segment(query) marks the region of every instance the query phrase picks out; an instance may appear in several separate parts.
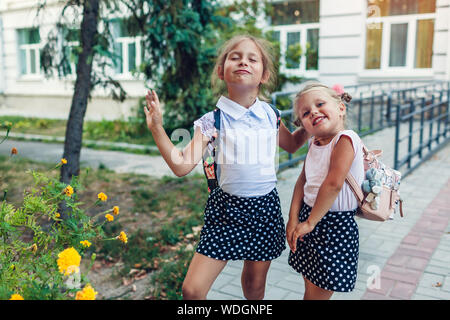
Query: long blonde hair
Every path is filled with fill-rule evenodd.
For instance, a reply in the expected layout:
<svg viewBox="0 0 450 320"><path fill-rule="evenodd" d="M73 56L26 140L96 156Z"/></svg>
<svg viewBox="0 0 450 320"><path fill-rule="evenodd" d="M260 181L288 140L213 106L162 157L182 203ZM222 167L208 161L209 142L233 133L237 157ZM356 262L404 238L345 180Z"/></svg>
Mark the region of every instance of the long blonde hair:
<svg viewBox="0 0 450 320"><path fill-rule="evenodd" d="M236 35L224 43L218 51L218 56L211 77L211 83L214 94L219 96L227 93L227 87L225 82L219 78L218 73L219 66L223 68L227 57L230 51L232 51L234 47L244 40L249 40L253 41L260 51L263 65L263 75L267 73L269 74L268 81L265 83L260 85L258 97L263 100L267 100L270 92L274 88L276 80L275 72L273 48L269 41L249 35Z"/></svg>

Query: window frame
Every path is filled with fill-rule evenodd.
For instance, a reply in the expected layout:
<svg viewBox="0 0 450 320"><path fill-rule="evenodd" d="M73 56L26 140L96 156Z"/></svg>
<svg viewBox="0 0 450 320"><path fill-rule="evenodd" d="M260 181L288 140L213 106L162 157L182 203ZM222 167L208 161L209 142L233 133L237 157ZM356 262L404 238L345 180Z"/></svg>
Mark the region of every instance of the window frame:
<svg viewBox="0 0 450 320"><path fill-rule="evenodd" d="M365 21L364 26L364 38L362 52L362 76L379 76L383 77L388 76L410 76L412 75L421 77L426 76L432 76L433 72L433 65L429 68L416 68L415 65L417 23L421 20L431 20L436 21L436 13L413 14L405 15L400 15L373 17L367 17L367 12L364 12ZM405 66L399 67L390 67L389 64L390 49L391 33L391 26L394 24L401 24L405 22L408 26L406 52L406 62ZM381 46L380 69L366 69L367 27L372 24L375 26L381 22L383 25Z"/></svg>
<svg viewBox="0 0 450 320"><path fill-rule="evenodd" d="M17 43L18 52L17 56L18 66L17 70L19 79L24 80L28 80L41 79L43 76L41 72L40 55L42 47L42 43L40 38L38 43L29 43L19 44L19 32L27 30L28 31L35 29L40 32L39 28L20 28L16 29ZM36 69L34 73L31 72L31 62L32 60L31 55L31 51L35 51L34 63ZM22 65L21 52L23 49L25 52L25 73L22 73Z"/></svg>
<svg viewBox="0 0 450 320"><path fill-rule="evenodd" d="M320 34L320 21L315 23L301 24L286 25L270 26L270 30L274 32L280 32L280 52L281 56L280 63L280 71L285 74L289 76L302 76L310 78L317 78L319 75L319 70L306 70L306 46L307 42L308 30L315 29L319 30ZM300 67L295 69L286 68L285 54L287 49L287 34L291 32L300 32L300 45L302 49L302 53L300 61ZM318 56L318 60L319 58L320 47L319 45Z"/></svg>
<svg viewBox="0 0 450 320"><path fill-rule="evenodd" d="M115 77L119 80L140 80L142 75L137 76L133 74L130 69L129 64L129 47L128 49L129 44L135 44L135 64L137 69L141 65L142 61L142 46L143 36L137 36L133 37L126 36L114 38L114 43L120 45L122 50L122 54L120 58L122 65L122 71L120 74L114 66L114 71Z"/></svg>

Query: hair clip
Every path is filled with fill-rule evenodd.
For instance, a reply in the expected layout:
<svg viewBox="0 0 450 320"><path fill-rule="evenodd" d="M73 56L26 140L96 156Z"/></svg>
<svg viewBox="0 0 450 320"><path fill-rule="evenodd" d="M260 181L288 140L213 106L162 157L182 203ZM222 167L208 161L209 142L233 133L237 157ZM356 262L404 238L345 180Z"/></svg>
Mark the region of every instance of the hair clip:
<svg viewBox="0 0 450 320"><path fill-rule="evenodd" d="M337 84L333 85L332 89L339 95L340 95L344 94L344 87L340 84Z"/></svg>

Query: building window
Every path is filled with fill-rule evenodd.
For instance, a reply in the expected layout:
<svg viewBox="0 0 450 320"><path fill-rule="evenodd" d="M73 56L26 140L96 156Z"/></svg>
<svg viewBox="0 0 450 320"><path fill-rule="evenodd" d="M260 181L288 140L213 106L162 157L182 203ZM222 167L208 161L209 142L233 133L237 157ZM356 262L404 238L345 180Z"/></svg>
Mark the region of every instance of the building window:
<svg viewBox="0 0 450 320"><path fill-rule="evenodd" d="M407 69L432 68L432 53L434 34L434 24L436 4L435 0L368 0L366 39L365 69L396 69L400 68Z"/></svg>
<svg viewBox="0 0 450 320"><path fill-rule="evenodd" d="M80 43L79 42L80 34L79 36L80 30L78 29L74 29L63 27L61 30L61 35L64 40L63 42L64 44L62 48L63 56L61 66L64 75L74 75L76 72L76 66L78 59L79 51L78 53Z"/></svg>
<svg viewBox="0 0 450 320"><path fill-rule="evenodd" d="M287 25L296 24L315 23L319 22L319 13L320 1L314 0L292 0L290 1L285 1L275 2L271 4L273 9L271 16L271 25Z"/></svg>
<svg viewBox="0 0 450 320"><path fill-rule="evenodd" d="M271 16L271 28L276 39L280 43L280 47L282 58L282 71L294 75L300 76L306 72L318 70L319 40L319 16L320 0L298 0L296 1L284 1L271 3L273 8ZM298 61L298 53L300 53L300 61Z"/></svg>
<svg viewBox="0 0 450 320"><path fill-rule="evenodd" d="M114 53L115 57L114 62L115 70L116 74L130 76L132 75L132 72L137 71L141 63L143 51L141 46L142 42L142 36L131 36L122 20L115 20L112 24L112 30L114 38Z"/></svg>
<svg viewBox="0 0 450 320"><path fill-rule="evenodd" d="M19 71L21 75L35 75L40 73L40 40L39 29L35 28L31 28L27 29L21 29L17 30L18 39L19 59Z"/></svg>

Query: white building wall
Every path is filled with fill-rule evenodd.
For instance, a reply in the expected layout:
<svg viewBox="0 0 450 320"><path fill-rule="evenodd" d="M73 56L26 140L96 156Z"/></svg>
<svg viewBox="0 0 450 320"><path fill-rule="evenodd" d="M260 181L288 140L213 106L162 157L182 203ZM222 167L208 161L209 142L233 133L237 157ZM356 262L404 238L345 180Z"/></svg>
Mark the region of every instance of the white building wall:
<svg viewBox="0 0 450 320"><path fill-rule="evenodd" d="M0 95L3 95L5 88L5 79L6 73L5 75L4 55L4 50L3 31L3 23L1 15L0 17ZM0 107L3 103L3 98L0 98Z"/></svg>
<svg viewBox="0 0 450 320"><path fill-rule="evenodd" d="M52 78L46 78L43 73L39 75L25 76L21 75L19 70L17 29L35 27L39 27L41 39L41 43L45 43L48 32L54 28L55 23L59 18L62 7L53 1L48 1L48 6L36 17L36 1L30 0L3 0L0 9L0 14L3 20L4 59L5 71L4 81L5 95L3 103L0 103L0 114L21 115L31 117L42 117L67 119L69 115L75 80L75 76L64 79ZM85 119L90 120L115 119L120 118L125 119L134 114L138 99L146 94L143 80L124 79L121 83L129 98L122 103L113 101L103 89L97 89L92 92L92 99L88 103Z"/></svg>
<svg viewBox="0 0 450 320"><path fill-rule="evenodd" d="M320 0L320 20L319 43L319 81L331 85L338 83L345 85L353 84L357 83L359 69L362 64L362 57L361 53L362 45L365 8L365 1L357 0Z"/></svg>
<svg viewBox="0 0 450 320"><path fill-rule="evenodd" d="M450 0L437 0L436 7L435 33L435 37L433 47L433 68L436 80L437 79L450 81Z"/></svg>

